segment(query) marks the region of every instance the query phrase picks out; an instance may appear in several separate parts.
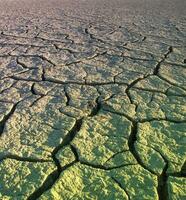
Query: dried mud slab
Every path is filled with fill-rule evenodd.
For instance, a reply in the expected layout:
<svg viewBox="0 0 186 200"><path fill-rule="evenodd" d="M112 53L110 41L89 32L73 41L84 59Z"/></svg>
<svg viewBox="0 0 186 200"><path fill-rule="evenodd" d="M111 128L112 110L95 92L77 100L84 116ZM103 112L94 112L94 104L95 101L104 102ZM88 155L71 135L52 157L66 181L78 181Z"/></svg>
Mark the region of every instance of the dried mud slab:
<svg viewBox="0 0 186 200"><path fill-rule="evenodd" d="M21 161L13 159L6 159L0 162L0 170L4 173L1 173L0 178L1 176L0 193L0 198L4 200L9 199L21 199L21 200L29 197L37 188L42 186L42 185L46 179L56 168L54 164L53 163L45 162L35 162L23 160Z"/></svg>
<svg viewBox="0 0 186 200"><path fill-rule="evenodd" d="M169 199L173 200L171 199L183 199L185 198L185 194L186 192L184 187L182 187L182 184L185 184L185 178L174 177L170 177L168 180L168 184L169 198Z"/></svg>
<svg viewBox="0 0 186 200"><path fill-rule="evenodd" d="M123 167L117 170L112 170L106 171L102 169L92 167L78 164L76 164L61 174L58 181L57 181L52 189L44 193L40 199L44 200L49 198L52 199L100 199L104 198L111 199L147 199L159 199L156 191L157 183L156 177L150 174L138 165L127 167ZM147 190L146 185L149 185ZM63 194L60 192L63 191Z"/></svg>

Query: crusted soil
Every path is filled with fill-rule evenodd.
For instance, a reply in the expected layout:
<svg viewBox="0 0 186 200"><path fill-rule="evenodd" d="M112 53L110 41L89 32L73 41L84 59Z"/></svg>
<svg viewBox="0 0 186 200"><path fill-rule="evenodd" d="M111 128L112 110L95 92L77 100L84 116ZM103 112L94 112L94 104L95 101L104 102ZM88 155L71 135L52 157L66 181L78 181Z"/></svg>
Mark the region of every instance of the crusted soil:
<svg viewBox="0 0 186 200"><path fill-rule="evenodd" d="M183 13L185 1L152 1L151 4L145 0L141 2L132 0L114 1L95 1L35 0L0 1L0 200L71 200L167 200L182 200L186 198L186 54L186 19Z"/></svg>

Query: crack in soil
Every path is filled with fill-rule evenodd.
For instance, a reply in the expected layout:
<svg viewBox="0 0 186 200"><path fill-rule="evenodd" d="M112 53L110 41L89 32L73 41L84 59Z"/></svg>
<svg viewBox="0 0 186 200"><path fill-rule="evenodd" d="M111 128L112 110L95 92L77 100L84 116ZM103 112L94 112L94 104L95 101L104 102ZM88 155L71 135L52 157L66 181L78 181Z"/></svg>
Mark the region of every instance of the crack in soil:
<svg viewBox="0 0 186 200"><path fill-rule="evenodd" d="M164 168L163 167L163 171L162 173L158 178L158 187L157 189L159 200L168 200L168 196L167 185L167 181L168 177L166 173L168 168L168 162L166 162L166 164Z"/></svg>
<svg viewBox="0 0 186 200"><path fill-rule="evenodd" d="M33 163L40 162L38 163L47 162L51 162L51 160L43 159L28 157L21 157L17 155L10 154L6 154L8 155L5 155L1 157L0 158L0 162L6 159L11 159L19 161L28 162L35 162Z"/></svg>
<svg viewBox="0 0 186 200"><path fill-rule="evenodd" d="M167 182L168 176L179 177L186 177L185 162L180 172L176 172L168 173L169 162L162 153L155 149L161 156L165 164L160 175L152 170L144 163L135 147L137 141L138 123L142 123L156 121L164 121L179 124L186 123L186 120L178 120L170 119L167 117L154 117L141 119L137 119L129 116L121 111L115 111L114 108L108 106L104 109L104 103L116 95L112 93L107 99L103 100L97 88L100 86L110 86L115 85L122 86L126 86L126 90L121 92L130 103L136 106L136 113L139 103L134 103L133 97L130 92L132 88L153 93L151 101L152 105L155 93L165 94L166 96L185 97L184 92L186 89L182 84L161 75L161 68L162 64L168 64L173 66L179 66L185 70L186 58L181 55L179 48L185 48L182 41L179 37L184 35L181 28L175 27L179 39L169 38L157 34L157 33L146 35L137 24L132 23L137 29L135 34L132 26L130 30L129 28L115 23L112 24L107 20L103 22L107 25L108 30L101 32L104 27L99 27L100 22L103 20L101 16L98 17L100 21L95 20L95 15L91 14L87 14L91 19L86 19L67 15L63 13L68 19L67 27L52 29L50 23L44 24L45 30L40 29L40 25L34 26L34 35L27 24L19 34L19 27L11 33L11 26L6 25L6 31L0 31L1 40L0 43L0 58L5 59L14 59L17 69L11 69L7 74L2 71L2 84L6 83L6 78L10 78L13 83L9 86L1 91L2 97L4 92L8 90L18 83L29 82L30 86L29 93L34 99L29 106L34 106L40 99L49 94L49 91L44 95L39 95L35 86L36 83L50 83L62 85L66 99L65 106L70 106L71 97L67 89L67 85L94 86L100 95L93 101L88 101L87 106L90 110L88 116L77 119L72 127L59 145L54 148L51 154L51 160L28 157L20 157L16 155L9 154L1 157L0 161L7 159L12 159L24 162L53 162L57 168L44 180L42 185L33 192L28 198L28 200L33 200L37 199L54 185L59 178L62 172L77 163L91 167L94 169L106 170L110 170L132 165L139 165L152 174L157 176L157 191L159 200L168 200ZM105 163L102 165L82 161L75 146L71 145L73 140L81 129L83 124L84 119L89 119L99 114L101 109L104 111L116 114L125 117L132 123L131 132L128 141L129 150L136 160L136 164L130 163L112 167L104 167ZM50 52L64 53L60 56L74 57L69 61L62 61L62 65L70 66L78 63L85 64L92 62L100 67L105 64L117 71L114 67L124 62L125 58L141 64L146 61L152 61L155 66L147 76L143 71L144 76L128 83L122 81L117 82L117 76L125 72L125 66L117 75L108 75L111 81L105 82L94 81L94 78L88 81L89 70L86 71L86 76L80 78L84 81L80 81L73 79L65 79L53 77L45 68L31 67L20 60L20 58L39 58L48 65L53 67L57 66L55 56L50 56ZM171 85L165 92L158 89L142 88L136 86L137 83L152 75L154 75L167 83ZM62 167L56 155L61 150L68 145L76 159L63 167ZM137 43L148 44L149 41L160 41L160 51L165 50L167 53L160 55L157 48L157 55L155 49L151 52L151 47L140 48L130 48L130 44ZM15 112L18 104L26 99L26 98L14 104L8 113L4 115L0 123L0 137L4 132L5 128L8 121ZM128 199L131 200L129 193L115 177L110 177L125 193ZM172 85L183 90L181 94L169 94ZM176 59L178 47L178 53L181 57L176 61L170 61L167 59L171 53L175 54ZM120 153L125 152L124 150L113 154L107 161L113 158ZM39 80L32 75L32 73L41 73ZM61 33L56 37L52 35L59 31ZM126 39L120 39L120 34L123 34ZM135 69L131 68L130 73L136 73ZM3 103L9 103L12 101L0 100ZM52 18L52 20L57 20L61 23L61 19L57 18ZM75 22L82 22L76 27ZM54 129L59 130L51 125L47 124ZM36 23L30 19L29 23ZM87 46L91 50L87 52ZM156 28L149 26L152 30ZM49 28L51 32L47 35ZM29 73L24 76L25 71ZM162 108L163 113L167 112ZM99 70L98 66L96 66L96 70ZM116 57L119 61L115 62ZM20 78L18 75L24 75ZM66 34L64 30L68 30ZM173 41L176 45L172 45ZM71 21L73 24L71 28ZM8 32L10 27L10 34Z"/></svg>
<svg viewBox="0 0 186 200"><path fill-rule="evenodd" d="M134 122L133 120L132 124L131 133L129 137L128 144L130 152L131 152L138 163L138 164L151 173L151 174L156 175L153 171L146 166L145 165L142 161L137 151L136 152L135 143L137 140L138 124L138 122Z"/></svg>
<svg viewBox="0 0 186 200"><path fill-rule="evenodd" d="M127 191L117 179L113 177L111 177L114 182L124 191L127 196L128 200L131 200L129 193Z"/></svg>
<svg viewBox="0 0 186 200"><path fill-rule="evenodd" d="M16 105L15 103L9 112L8 114L4 115L3 119L0 121L0 137L3 133L5 128L5 126L7 122L11 117L14 113L17 107L17 106L20 102L20 101L16 103Z"/></svg>
<svg viewBox="0 0 186 200"><path fill-rule="evenodd" d="M174 47L170 46L167 52L164 56L162 60L159 62L158 63L154 69L154 70L153 74L156 75L160 74L159 73L160 68L162 63L165 61L169 54L173 52L173 48Z"/></svg>

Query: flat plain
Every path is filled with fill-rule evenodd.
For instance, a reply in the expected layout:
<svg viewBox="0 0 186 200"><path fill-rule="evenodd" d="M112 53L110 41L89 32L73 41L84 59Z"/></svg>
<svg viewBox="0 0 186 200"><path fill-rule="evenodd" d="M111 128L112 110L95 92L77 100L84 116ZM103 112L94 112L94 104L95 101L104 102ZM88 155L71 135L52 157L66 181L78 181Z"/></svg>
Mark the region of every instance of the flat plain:
<svg viewBox="0 0 186 200"><path fill-rule="evenodd" d="M7 200L115 200L186 200L186 56L186 1L182 0L91 0L4 0L0 0L0 200Z"/></svg>

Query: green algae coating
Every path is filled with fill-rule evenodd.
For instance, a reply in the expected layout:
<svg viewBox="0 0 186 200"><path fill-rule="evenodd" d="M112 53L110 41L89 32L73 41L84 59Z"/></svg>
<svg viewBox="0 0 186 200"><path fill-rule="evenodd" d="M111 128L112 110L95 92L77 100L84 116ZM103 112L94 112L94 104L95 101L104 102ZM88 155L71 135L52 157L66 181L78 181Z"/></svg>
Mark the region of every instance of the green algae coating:
<svg viewBox="0 0 186 200"><path fill-rule="evenodd" d="M184 61L186 53L185 47L181 47L182 46L178 47L174 47L173 51L172 53L168 55L167 61L169 62L176 63L182 65L184 64Z"/></svg>
<svg viewBox="0 0 186 200"><path fill-rule="evenodd" d="M126 94L122 94L124 95L117 95L107 101L103 104L103 109L113 112L115 112L119 113L124 114L132 118L134 118L134 117L136 113L135 108L137 107L133 104L131 104Z"/></svg>
<svg viewBox="0 0 186 200"><path fill-rule="evenodd" d="M124 93L127 87L126 85L110 84L108 85L104 85L98 86L98 90L100 94L100 98L102 101L107 100L114 94L116 95L114 96L123 94L125 97Z"/></svg>
<svg viewBox="0 0 186 200"><path fill-rule="evenodd" d="M127 151L120 152L115 154L109 158L108 158L104 164L105 167L110 168L126 165L135 164L137 164L137 162L133 156L130 151L127 150Z"/></svg>
<svg viewBox="0 0 186 200"><path fill-rule="evenodd" d="M30 108L21 109L16 112L11 118L8 123L5 131L1 138L0 145L0 149L2 149L1 154L5 155L8 153L18 155L22 157L35 157L45 159L49 159L54 148L60 144L65 136L73 126L76 120L59 112L58 109L61 106L60 99L52 97L44 97L39 101L38 100L37 105Z"/></svg>
<svg viewBox="0 0 186 200"><path fill-rule="evenodd" d="M91 163L96 164L104 164L109 158L115 154L124 150L128 150L128 139L130 135L131 129L131 122L124 117L118 115L105 112L100 112L99 114L93 117L85 119L80 130L75 138L72 143L77 149L80 159L80 160ZM131 154L128 160L135 162Z"/></svg>
<svg viewBox="0 0 186 200"><path fill-rule="evenodd" d="M85 200L83 199L89 200L96 199L94 200L99 200L106 199L111 200L115 199L118 200L122 199L126 200L128 199L126 193L109 177L105 171L98 169L94 169L90 167L78 164L77 164L73 166L64 171L60 176L58 180L51 189L43 194L40 198L40 200L45 200L49 199L54 200L65 200L69 199L74 200Z"/></svg>
<svg viewBox="0 0 186 200"><path fill-rule="evenodd" d="M12 103L1 103L0 101L0 121L2 121L5 115L7 115L10 111L12 109L13 105Z"/></svg>
<svg viewBox="0 0 186 200"><path fill-rule="evenodd" d="M158 197L156 189L157 185L157 178L153 175L148 172L138 165L129 166L120 168L115 170L108 171L97 169L87 166L80 164L76 164L63 172L62 172L59 178L52 188L44 193L40 198L40 200L45 200L49 199L54 200L65 200L70 199L77 200L90 200L94 199L98 200L107 199L112 200L114 199L119 200L124 199L128 200L130 195L130 199L138 200L158 200Z"/></svg>
<svg viewBox="0 0 186 200"><path fill-rule="evenodd" d="M49 174L53 172L56 168L54 164L51 162L45 162L41 163L37 162L33 162L19 161L11 159L6 159L1 162L0 163L0 172L1 170L0 177L0 199L4 200L11 199L9 200L15 199L24 200L29 196L42 185L45 180Z"/></svg>
<svg viewBox="0 0 186 200"><path fill-rule="evenodd" d="M172 200L185 200L186 198L186 178L176 177L171 177L171 175L168 179L168 191L169 199Z"/></svg>
<svg viewBox="0 0 186 200"><path fill-rule="evenodd" d="M135 86L135 87L145 89L145 88L149 90L155 90L159 91L164 92L170 87L170 84L169 84L158 77L154 75L152 75L138 82Z"/></svg>
<svg viewBox="0 0 186 200"><path fill-rule="evenodd" d="M164 168L166 163L165 163L163 159L159 153L153 149L148 147L143 144L140 144L138 141L136 144L135 142L135 147L137 152L138 152L140 158L144 164L147 168L152 170L152 171L158 175L162 175L161 174Z"/></svg>
<svg viewBox="0 0 186 200"><path fill-rule="evenodd" d="M56 62L58 64L55 68L53 67L47 67L46 70L45 76L47 80L54 81L59 81L63 80L63 82L73 81L76 82L84 82L84 79L83 79L86 75L86 73L82 67L78 67L75 65L69 65L71 66L65 65L61 65L60 61L64 61L62 57L62 55L57 55L56 53L55 57L59 56L57 60L53 61ZM49 60L52 55L51 53L49 58ZM66 56L66 55L63 56L67 58L68 59Z"/></svg>
<svg viewBox="0 0 186 200"><path fill-rule="evenodd" d="M74 160L75 162L75 157L70 147L68 146L60 150L59 151L56 155L56 157L59 161L62 168L63 167L73 162Z"/></svg>
<svg viewBox="0 0 186 200"><path fill-rule="evenodd" d="M185 142L186 134L185 129L186 131L186 123L175 123L164 121L151 121L153 122L140 123L138 127L137 140L139 143L154 149L158 152L165 157L165 158L169 163L168 172L177 172L181 171L181 169L185 161L184 160L186 156L186 147ZM152 165L152 169L153 171L153 167Z"/></svg>
<svg viewBox="0 0 186 200"><path fill-rule="evenodd" d="M125 70L129 70L129 69L132 71L140 73L144 73L144 75L148 73L149 73L149 74L153 72L153 68L156 66L157 62L158 61L148 60L149 61L140 60L129 58L126 57L123 61L123 62L118 64L121 68ZM130 68L129 67L130 65Z"/></svg>
<svg viewBox="0 0 186 200"><path fill-rule="evenodd" d="M167 80L172 83L175 84L175 85L180 87L186 89L186 68L181 66L171 65L165 64L161 67L160 71L160 75Z"/></svg>
<svg viewBox="0 0 186 200"><path fill-rule="evenodd" d="M19 0L5 1L0 1L0 151L0 200L25 200L31 195L35 200L40 195L39 199L48 200L134 200L164 200L164 191L167 195L166 200L186 200L185 177L186 160L186 77L185 18L181 8L184 0L164 2L160 0L138 4L140 0L131 0L128 6L127 0L93 1L67 0L60 9L60 0L53 1L45 0L44 5L39 0L34 3L24 0L25 4L18 3ZM138 13L134 8L139 7Z"/></svg>
<svg viewBox="0 0 186 200"><path fill-rule="evenodd" d="M65 114L72 116L76 118L81 118L81 117L90 115L91 112L94 106L95 108L96 104L96 99L97 99L99 95L96 89L92 86L82 85L70 84L65 87L66 89L65 88L66 93L68 96L69 97L68 106L64 107L63 105L60 109L60 111Z"/></svg>
<svg viewBox="0 0 186 200"><path fill-rule="evenodd" d="M136 80L136 79L141 78L144 76L143 73L133 71L127 70L123 70L122 73L119 74L116 78L116 82L129 84Z"/></svg>
<svg viewBox="0 0 186 200"><path fill-rule="evenodd" d="M122 187L125 188L125 189L130 197L130 199L135 200L158 200L157 187L157 176L156 176L152 174L148 171L143 168L139 165L130 165L132 166L128 166L121 168L111 170L110 175L110 176L114 177L117 181L119 181Z"/></svg>
<svg viewBox="0 0 186 200"><path fill-rule="evenodd" d="M186 120L186 98L181 96L175 96L175 93L170 95L166 95L162 93L159 93L156 89L153 93L153 91L142 91L138 89L131 89L130 92L131 97L133 101L137 106L136 113L136 119L141 120L162 119L174 120L177 121Z"/></svg>

